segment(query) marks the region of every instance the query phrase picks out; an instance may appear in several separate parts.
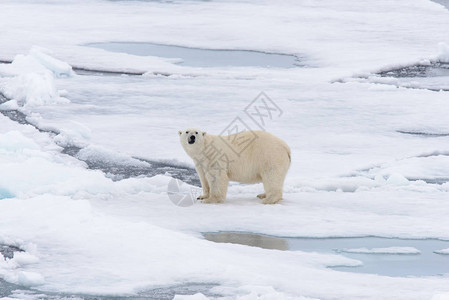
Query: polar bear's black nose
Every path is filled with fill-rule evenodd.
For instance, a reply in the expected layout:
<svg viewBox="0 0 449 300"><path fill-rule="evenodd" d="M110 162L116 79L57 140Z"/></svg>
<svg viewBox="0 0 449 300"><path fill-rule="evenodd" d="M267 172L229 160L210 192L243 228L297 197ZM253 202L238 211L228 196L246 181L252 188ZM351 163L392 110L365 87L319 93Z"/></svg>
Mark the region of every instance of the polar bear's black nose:
<svg viewBox="0 0 449 300"><path fill-rule="evenodd" d="M195 137L193 134L191 137L190 135L188 142L189 144L193 144L195 141Z"/></svg>

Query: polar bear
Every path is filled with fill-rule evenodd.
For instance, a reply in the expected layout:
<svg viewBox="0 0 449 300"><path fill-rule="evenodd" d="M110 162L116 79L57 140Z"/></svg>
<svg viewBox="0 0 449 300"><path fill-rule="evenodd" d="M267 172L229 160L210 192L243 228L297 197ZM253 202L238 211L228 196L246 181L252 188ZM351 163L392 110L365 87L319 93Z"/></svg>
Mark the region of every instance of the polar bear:
<svg viewBox="0 0 449 300"><path fill-rule="evenodd" d="M186 152L194 161L196 170L200 178L203 194L197 198L206 203L219 203L225 201L229 180L247 184L263 182L265 193L256 196L265 204L276 204L282 199L283 183L291 162L291 152L289 146L282 140L267 132L261 131L246 131L226 136L212 135L194 128L178 131L181 144Z"/></svg>

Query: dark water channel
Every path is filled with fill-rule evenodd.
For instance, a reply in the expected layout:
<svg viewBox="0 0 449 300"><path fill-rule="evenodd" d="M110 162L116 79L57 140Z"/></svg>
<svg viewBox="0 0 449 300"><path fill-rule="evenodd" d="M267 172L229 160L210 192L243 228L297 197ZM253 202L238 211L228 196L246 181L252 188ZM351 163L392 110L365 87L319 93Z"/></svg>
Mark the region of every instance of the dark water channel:
<svg viewBox="0 0 449 300"><path fill-rule="evenodd" d="M449 76L449 63L433 62L429 64L417 65L413 65L404 67L396 68L384 71L377 73L382 77L408 78L421 77L444 77Z"/></svg>
<svg viewBox="0 0 449 300"><path fill-rule="evenodd" d="M370 79L378 83L395 85L398 87L417 89L425 89L438 92L443 91L449 91L449 63L437 61L433 61L427 64L419 64L385 70L374 74L376 77ZM381 79L380 81L375 78L377 77Z"/></svg>
<svg viewBox="0 0 449 300"><path fill-rule="evenodd" d="M440 4L449 10L449 0L430 0L436 3Z"/></svg>

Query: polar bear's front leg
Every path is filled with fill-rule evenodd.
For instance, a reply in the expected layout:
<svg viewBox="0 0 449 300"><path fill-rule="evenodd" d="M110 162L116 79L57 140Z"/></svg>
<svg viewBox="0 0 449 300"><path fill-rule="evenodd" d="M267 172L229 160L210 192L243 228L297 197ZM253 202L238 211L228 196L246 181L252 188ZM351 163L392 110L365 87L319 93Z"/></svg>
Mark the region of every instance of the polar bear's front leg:
<svg viewBox="0 0 449 300"><path fill-rule="evenodd" d="M195 166L196 169L200 179L202 190L202 195L197 198L197 200L200 200L208 198L210 194L210 188L205 176L205 174L203 168L200 166Z"/></svg>
<svg viewBox="0 0 449 300"><path fill-rule="evenodd" d="M209 172L205 174L207 180L210 187L210 196L202 201L205 203L219 203L223 202L226 198L227 190L229 181L228 177L225 172L221 171L222 172Z"/></svg>

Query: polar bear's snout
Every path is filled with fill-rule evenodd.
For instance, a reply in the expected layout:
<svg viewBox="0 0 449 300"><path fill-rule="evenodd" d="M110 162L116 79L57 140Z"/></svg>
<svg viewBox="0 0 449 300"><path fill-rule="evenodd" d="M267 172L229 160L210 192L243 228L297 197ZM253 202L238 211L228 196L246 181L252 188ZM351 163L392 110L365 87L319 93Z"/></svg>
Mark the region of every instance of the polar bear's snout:
<svg viewBox="0 0 449 300"><path fill-rule="evenodd" d="M197 147L201 147L204 143L204 138L206 134L206 133L194 128L190 128L190 129L178 131L179 137L180 137L180 141L186 151L189 153L193 150L192 154L197 152L199 148Z"/></svg>

